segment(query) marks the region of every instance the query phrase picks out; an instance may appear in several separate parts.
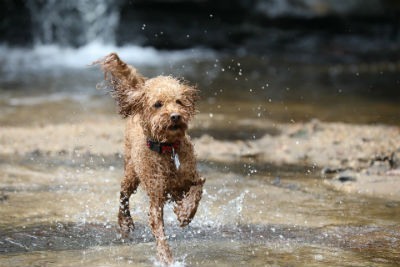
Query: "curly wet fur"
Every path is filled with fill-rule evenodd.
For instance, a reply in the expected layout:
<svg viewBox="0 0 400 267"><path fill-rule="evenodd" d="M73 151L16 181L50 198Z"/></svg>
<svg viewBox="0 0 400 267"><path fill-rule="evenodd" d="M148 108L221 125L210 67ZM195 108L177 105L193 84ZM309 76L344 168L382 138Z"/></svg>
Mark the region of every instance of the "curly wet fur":
<svg viewBox="0 0 400 267"><path fill-rule="evenodd" d="M173 257L164 232L163 211L164 204L169 200L175 203L174 211L182 227L190 223L196 212L202 193L202 189L205 179L201 178L196 169L196 160L194 155L193 146L186 132L189 122L196 112L195 105L198 98L198 90L186 82L169 76L160 76L148 79L139 74L136 69L122 61L117 54L113 53L96 62L102 69L118 105L120 114L127 119L125 134L125 174L121 184L120 201L118 220L122 232L127 233L135 228L129 209L129 197L135 192L140 184L147 193L150 201L149 216L149 224L156 239L158 256L161 262L168 265L173 262ZM172 143L179 142L179 147L176 152L181 162L179 169L175 166L170 153L160 154L147 148L148 139L155 141ZM179 115L179 119L172 119L172 115Z"/></svg>

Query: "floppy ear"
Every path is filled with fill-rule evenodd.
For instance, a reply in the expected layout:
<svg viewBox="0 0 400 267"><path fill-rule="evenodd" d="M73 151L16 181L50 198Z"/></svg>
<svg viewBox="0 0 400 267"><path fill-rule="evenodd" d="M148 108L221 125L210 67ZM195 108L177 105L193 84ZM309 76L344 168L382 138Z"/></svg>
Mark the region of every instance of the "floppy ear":
<svg viewBox="0 0 400 267"><path fill-rule="evenodd" d="M183 85L183 93L185 100L185 101L188 105L190 114L192 116L194 116L197 111L196 109L196 105L199 100L200 100L199 91L197 85L191 85L188 81L183 79L184 78L179 78L179 82Z"/></svg>
<svg viewBox="0 0 400 267"><path fill-rule="evenodd" d="M119 108L119 112L124 118L138 112L138 110L142 108L144 94L142 88L146 78L139 74L135 68L127 64L120 59L116 53L111 53L102 59L93 63L95 65L99 64L105 75L104 78L111 89L111 95L115 98Z"/></svg>

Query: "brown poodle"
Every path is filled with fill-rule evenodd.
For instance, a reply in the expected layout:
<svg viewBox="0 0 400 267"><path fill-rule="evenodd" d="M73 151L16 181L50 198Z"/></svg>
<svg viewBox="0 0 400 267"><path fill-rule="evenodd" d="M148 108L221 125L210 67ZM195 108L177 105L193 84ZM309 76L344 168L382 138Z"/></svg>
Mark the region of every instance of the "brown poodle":
<svg viewBox="0 0 400 267"><path fill-rule="evenodd" d="M202 189L205 179L200 177L196 169L196 161L192 145L186 133L189 121L195 114L195 104L198 97L198 91L187 83L169 76L160 76L148 79L139 74L136 69L120 60L117 54L113 53L94 63L100 65L105 74L105 78L112 90L112 94L117 102L120 114L127 119L125 135L125 173L121 186L118 222L123 233L128 233L134 229L134 224L129 212L129 198L137 189L140 183L148 194L150 202L149 215L149 224L156 239L159 260L163 263L169 265L173 262L173 257L164 232L163 209L166 201L175 201L174 211L182 227L189 224L196 212L202 193Z"/></svg>

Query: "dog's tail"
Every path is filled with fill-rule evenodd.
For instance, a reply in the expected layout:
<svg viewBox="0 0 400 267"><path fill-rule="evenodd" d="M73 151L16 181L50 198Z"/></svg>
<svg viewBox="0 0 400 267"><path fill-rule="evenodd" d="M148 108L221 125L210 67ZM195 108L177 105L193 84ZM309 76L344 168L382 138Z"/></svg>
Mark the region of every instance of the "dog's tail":
<svg viewBox="0 0 400 267"><path fill-rule="evenodd" d="M133 66L129 65L122 61L116 53L112 53L101 59L92 63L92 65L100 65L100 66L104 73L104 78L106 82L106 86L110 88L112 96L115 98L119 107L119 113L124 117L131 115L133 111L133 106L136 102L133 95L137 95L140 88L145 82L146 78L139 73L137 71Z"/></svg>

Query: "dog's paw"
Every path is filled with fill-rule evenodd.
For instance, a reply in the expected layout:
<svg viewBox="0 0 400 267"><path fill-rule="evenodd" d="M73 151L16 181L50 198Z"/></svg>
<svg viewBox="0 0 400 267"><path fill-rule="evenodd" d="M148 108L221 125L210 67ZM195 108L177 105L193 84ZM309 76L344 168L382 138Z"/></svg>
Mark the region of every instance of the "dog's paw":
<svg viewBox="0 0 400 267"><path fill-rule="evenodd" d="M118 221L120 228L120 232L122 236L126 236L130 233L133 232L134 228L134 224L132 219L130 216L124 217L120 216L118 220Z"/></svg>
<svg viewBox="0 0 400 267"><path fill-rule="evenodd" d="M192 220L196 211L197 206L196 208L192 203L187 203L184 201L183 201L178 204L178 205L174 207L174 211L180 224L180 227L184 227L188 225Z"/></svg>

